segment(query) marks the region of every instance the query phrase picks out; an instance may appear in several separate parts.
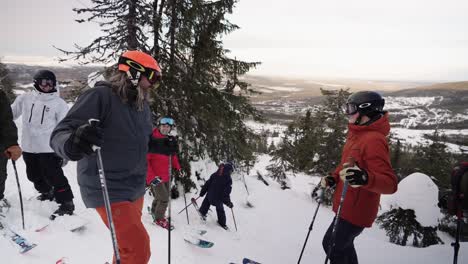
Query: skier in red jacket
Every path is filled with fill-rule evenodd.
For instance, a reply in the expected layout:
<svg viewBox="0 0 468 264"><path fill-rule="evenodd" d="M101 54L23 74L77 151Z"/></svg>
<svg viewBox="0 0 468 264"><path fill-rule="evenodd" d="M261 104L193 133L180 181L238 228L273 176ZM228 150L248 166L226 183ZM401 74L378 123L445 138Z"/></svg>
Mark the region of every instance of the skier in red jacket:
<svg viewBox="0 0 468 264"><path fill-rule="evenodd" d="M147 185L149 185L154 198L151 209L151 213L156 224L164 228L169 228L169 222L165 217L165 213L168 205L170 192L169 171L173 169L180 171L181 168L177 156L177 141L175 137L169 135L174 125L174 119L167 117L163 117L158 120L158 126L153 131L149 145L149 151L147 155L147 162L148 166L147 175ZM172 164L168 164L170 160Z"/></svg>
<svg viewBox="0 0 468 264"><path fill-rule="evenodd" d="M352 94L348 99L344 109L348 117L348 133L346 142L342 152L341 161L333 174L322 178L321 183L323 187L336 187L333 199L333 210L337 212L345 180L351 186L347 190L336 227L336 234L332 237L334 222L330 225L323 239L323 246L326 253L331 249L329 256L332 264L357 264L358 260L354 245L354 239L362 232L365 227L370 227L376 218L381 194L391 194L397 192L397 180L390 162L388 142L386 138L390 130L390 126L388 118L388 113L383 111L384 100L377 92L363 91Z"/></svg>

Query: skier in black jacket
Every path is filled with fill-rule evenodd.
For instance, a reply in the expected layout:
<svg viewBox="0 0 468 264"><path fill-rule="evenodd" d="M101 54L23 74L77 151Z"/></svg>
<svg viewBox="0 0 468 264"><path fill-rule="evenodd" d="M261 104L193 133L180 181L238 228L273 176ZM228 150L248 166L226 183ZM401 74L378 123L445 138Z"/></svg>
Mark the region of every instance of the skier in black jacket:
<svg viewBox="0 0 468 264"><path fill-rule="evenodd" d="M200 208L201 215L205 218L211 204L215 206L218 218L218 224L225 229L227 229L226 222L226 217L223 205L224 204L230 208L234 207L232 201L231 203L230 195L232 188L232 181L231 174L233 171L233 167L231 163L226 163L220 165L217 171L211 175L209 179L204 185L201 190L200 195L202 197L207 194Z"/></svg>
<svg viewBox="0 0 468 264"><path fill-rule="evenodd" d="M10 204L5 197L4 199L5 183L7 176L7 160L11 158L12 160L16 161L22 154L22 149L18 145L17 127L13 121L12 111L10 105L10 103L4 91L0 89L0 213L4 213L10 208Z"/></svg>

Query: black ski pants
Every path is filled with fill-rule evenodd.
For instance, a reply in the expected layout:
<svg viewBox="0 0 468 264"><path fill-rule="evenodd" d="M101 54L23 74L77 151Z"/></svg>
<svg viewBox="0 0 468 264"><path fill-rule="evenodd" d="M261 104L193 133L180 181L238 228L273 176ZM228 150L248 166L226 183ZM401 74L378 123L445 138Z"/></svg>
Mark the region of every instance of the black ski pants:
<svg viewBox="0 0 468 264"><path fill-rule="evenodd" d="M5 184L7 177L7 164L8 160L5 155L2 154L4 153L0 153L0 199L4 199Z"/></svg>
<svg viewBox="0 0 468 264"><path fill-rule="evenodd" d="M64 175L61 165L62 165L63 160L54 153L33 153L23 152L23 159L26 164L26 171L28 179L33 183L36 190L41 193L45 193L49 192L53 189L55 199L57 203L61 203L72 200L74 196L67 179Z"/></svg>
<svg viewBox="0 0 468 264"><path fill-rule="evenodd" d="M361 234L364 228L354 225L347 221L341 218L340 217L337 226L335 238L333 247L331 253L329 257L331 264L358 264L358 260L356 252L354 245L354 239ZM330 245L334 242L331 239L334 221L332 221L323 239L322 244L326 254L328 253Z"/></svg>
<svg viewBox="0 0 468 264"><path fill-rule="evenodd" d="M222 202L218 202L220 203L213 204L216 208L217 215L218 219L218 223L223 226L227 225L226 224L226 215L224 209L223 203ZM200 213L205 216L207 213L209 209L211 204L208 198L209 197L205 197L200 208Z"/></svg>

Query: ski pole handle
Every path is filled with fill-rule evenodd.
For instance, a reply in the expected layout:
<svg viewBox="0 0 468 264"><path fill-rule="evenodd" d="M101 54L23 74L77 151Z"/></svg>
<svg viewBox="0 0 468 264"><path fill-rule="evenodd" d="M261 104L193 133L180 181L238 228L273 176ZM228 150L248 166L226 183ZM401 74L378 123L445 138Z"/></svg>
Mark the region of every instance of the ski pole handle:
<svg viewBox="0 0 468 264"><path fill-rule="evenodd" d="M88 123L93 127L97 127L99 124L100 121L101 120L92 118L88 120ZM92 146L93 151L97 151L96 150L100 149L100 147L95 145Z"/></svg>

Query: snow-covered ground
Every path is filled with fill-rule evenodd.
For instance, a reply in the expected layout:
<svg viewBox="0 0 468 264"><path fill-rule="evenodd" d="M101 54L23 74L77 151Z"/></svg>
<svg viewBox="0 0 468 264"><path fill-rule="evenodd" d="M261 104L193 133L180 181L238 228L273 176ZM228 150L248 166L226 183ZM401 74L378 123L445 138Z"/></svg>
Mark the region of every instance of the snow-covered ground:
<svg viewBox="0 0 468 264"><path fill-rule="evenodd" d="M309 195L320 177L301 174L289 175L291 190L281 190L279 184L265 177L270 182L270 187L255 178L258 170L262 175L267 175L266 166L270 165L270 155L258 155L256 164L249 173L244 174L250 195L247 194L240 172L233 174L233 189L232 198L234 205L233 211L235 215L238 230L236 232L231 211L225 207L230 231L226 231L217 226L215 208L206 222L202 224L192 206L189 210L190 225L188 226L185 213L176 214L185 206L183 196L172 201L172 215L175 228L171 233L172 264L216 264L233 262L240 263L243 257L248 257L267 264L283 264L296 263L299 255L317 204ZM69 264L84 263L101 264L112 259L112 245L108 231L94 210L85 208L82 202L76 177L76 162L70 162L63 168L75 195L76 213L88 219L89 223L83 232L73 233L57 223L40 232L33 231L47 221L48 216L58 207L54 202L40 202L33 199L37 194L32 184L27 180L23 159L16 161L24 201L26 229L22 231L20 208L14 171L10 162L8 166L8 174L5 196L13 205L5 219L0 218L29 240L39 245L25 254L21 255L15 245L6 239L0 239L0 249L1 263L28 263L49 264L65 256ZM453 257L452 238L443 233L438 233L446 244L422 248L404 247L389 243L384 231L375 225L356 238L356 246L361 264L421 263L430 264L451 263ZM439 216L434 204L437 196L436 191L424 175L416 174L408 177L400 183L400 190L395 195L385 196L382 200L382 213L392 206L415 209L418 218L423 224L433 225ZM321 207L312 229L301 263L319 263L324 261L325 256L321 244L322 238L333 217L333 213L329 207ZM152 201L152 196L145 195L145 207L142 220L146 227L151 239L151 263L167 263L168 250L167 231L151 223L151 216L145 211ZM207 249L201 249L183 241L183 235L192 228L201 228L209 231L204 238L215 243L214 247ZM206 178L217 169L214 163L201 160L193 163L193 172L198 171L202 177ZM248 121L247 125L259 133L263 130L278 131L280 136L285 126L260 124ZM468 263L468 243L461 243L459 263ZM187 195L187 199L198 196L197 190L193 190ZM255 206L251 209L245 205L247 200ZM402 131L400 136L411 137ZM16 122L18 126L21 134L21 122Z"/></svg>
<svg viewBox="0 0 468 264"><path fill-rule="evenodd" d="M273 264L296 263L306 236L317 203L311 199L310 192L320 178L302 174L290 175L292 189L288 190L281 190L279 185L267 178L268 186L256 179L256 171L266 175L266 167L270 161L269 155L260 155L255 166L245 178L250 194L249 198L239 173L233 175L233 188L232 199L235 205L234 210L238 231L236 232L231 211L226 207L229 231L225 231L216 225L216 216L214 212L209 216L206 224L202 224L193 208L189 209L190 224L188 226L185 213L175 214L185 206L183 196L172 201L172 214L175 227L171 234L172 244L172 264L195 264L199 263L214 264L234 262L239 264L243 257L249 257L262 263ZM9 162L6 196L13 205L7 217L7 222L28 239L39 245L25 254L19 254L16 247L6 239L0 239L0 254L5 263L29 263L50 264L65 256L69 263L104 263L112 258L112 246L109 233L94 210L84 208L76 180L76 162L70 162L65 168L65 173L69 180L75 195L76 212L90 220L87 229L80 233L72 233L58 225L53 225L41 232L34 231L39 224L44 222L57 206L54 202L41 202L26 199L37 194L32 185L26 178L24 162L20 159L17 164L24 199L26 219L26 230L21 230L21 221L17 189L13 169ZM423 248L403 247L389 243L384 231L374 225L357 238L356 243L360 263L379 263L383 264L406 263L421 263L430 264L451 263L453 252L451 238L441 233L445 244ZM321 207L315 222L301 263L321 263L325 257L321 244L322 238L333 217L331 208ZM167 231L152 224L150 215L144 211L143 220L151 239L151 247L152 255L150 263L167 263ZM215 243L214 247L207 249L201 249L183 241L183 233L190 228L200 228L208 230L205 238ZM193 167L207 178L216 168L214 163L199 161ZM458 263L468 263L468 243L462 243ZM145 207L150 205L152 197L147 195L145 199ZM412 189L407 187L404 192L407 197L411 195ZM247 199L253 204L253 209L244 205ZM199 196L195 192L187 195L187 198ZM414 177L412 185L422 182ZM416 187L414 193L419 193Z"/></svg>

